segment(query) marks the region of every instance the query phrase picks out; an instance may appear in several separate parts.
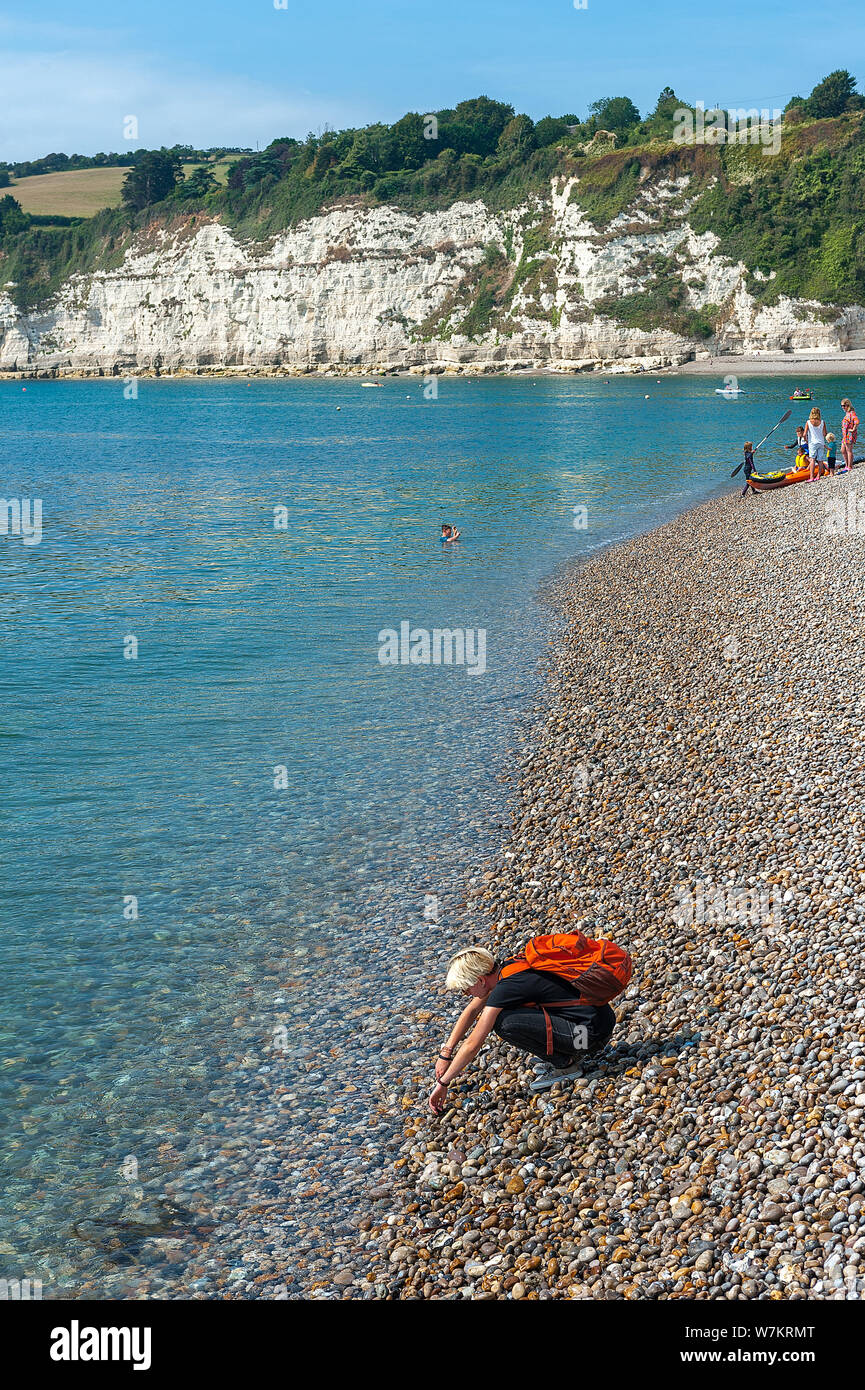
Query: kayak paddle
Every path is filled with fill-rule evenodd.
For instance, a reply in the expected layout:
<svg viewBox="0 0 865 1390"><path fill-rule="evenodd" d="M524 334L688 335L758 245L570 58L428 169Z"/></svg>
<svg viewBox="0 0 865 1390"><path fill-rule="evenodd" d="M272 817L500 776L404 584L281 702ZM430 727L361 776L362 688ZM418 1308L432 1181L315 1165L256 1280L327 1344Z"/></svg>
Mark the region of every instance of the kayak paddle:
<svg viewBox="0 0 865 1390"><path fill-rule="evenodd" d="M752 452L755 453L766 441L772 433L790 418L791 410L787 410L778 422L756 446ZM744 460L731 472L731 478L737 475L744 465Z"/></svg>

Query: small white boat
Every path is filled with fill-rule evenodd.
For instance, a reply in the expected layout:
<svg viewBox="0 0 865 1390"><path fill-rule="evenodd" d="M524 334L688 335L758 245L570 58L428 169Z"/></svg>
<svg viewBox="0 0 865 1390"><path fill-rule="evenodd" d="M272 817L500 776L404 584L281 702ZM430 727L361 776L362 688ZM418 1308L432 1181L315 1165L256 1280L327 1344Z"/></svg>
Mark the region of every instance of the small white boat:
<svg viewBox="0 0 865 1390"><path fill-rule="evenodd" d="M744 393L743 388L715 388L715 393L727 396L732 396Z"/></svg>

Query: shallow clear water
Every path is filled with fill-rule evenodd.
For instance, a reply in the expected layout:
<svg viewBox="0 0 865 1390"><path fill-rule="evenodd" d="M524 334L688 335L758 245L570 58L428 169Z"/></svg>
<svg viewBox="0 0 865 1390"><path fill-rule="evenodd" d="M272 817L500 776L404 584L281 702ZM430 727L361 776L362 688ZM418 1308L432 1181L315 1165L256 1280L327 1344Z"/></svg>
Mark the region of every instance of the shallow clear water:
<svg viewBox="0 0 865 1390"><path fill-rule="evenodd" d="M714 379L441 379L433 401L415 379L391 380L375 391L347 381L141 381L134 401L118 382L0 382L2 495L43 499L42 543L3 538L3 850L0 877L0 1276L74 1269L79 1223L92 1215L129 1154L152 1179L178 1134L189 1144L227 1051L255 1043L232 1032L266 965L334 926L345 931L381 888L407 883L418 899L438 889L432 864L481 852L501 796L498 778L513 719L532 697L547 624L537 589L559 564L648 526L726 487L744 437L759 438L787 406L787 380L742 378L748 394L731 403L714 396ZM408 621L412 629L484 629L485 667L380 664L378 634ZM436 538L441 520L459 523L462 544L443 549ZM821 381L817 402L836 402L850 383ZM288 530L273 525L277 507L288 508ZM586 528L574 529L574 508L585 506Z"/></svg>

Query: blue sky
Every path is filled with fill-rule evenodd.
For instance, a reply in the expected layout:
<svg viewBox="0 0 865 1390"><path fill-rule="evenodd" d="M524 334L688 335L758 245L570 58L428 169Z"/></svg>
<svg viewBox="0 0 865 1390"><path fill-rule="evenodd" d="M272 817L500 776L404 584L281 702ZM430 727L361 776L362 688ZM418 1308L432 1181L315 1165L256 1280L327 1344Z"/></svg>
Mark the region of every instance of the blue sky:
<svg viewBox="0 0 865 1390"><path fill-rule="evenodd" d="M534 116L574 111L581 116L595 98L627 94L645 111L667 82L686 100L731 106L781 106L796 92L804 94L827 72L843 66L865 80L864 0L836 0L824 9L802 0L691 0L589 0L587 9L575 10L573 0L351 0L288 0L283 10L271 0L125 0L42 0L26 15L22 4L0 6L0 159L27 159L55 150L84 152L177 143L264 145L277 136L397 118L407 110L426 112L484 92ZM130 114L139 118L139 141L123 141L123 119Z"/></svg>

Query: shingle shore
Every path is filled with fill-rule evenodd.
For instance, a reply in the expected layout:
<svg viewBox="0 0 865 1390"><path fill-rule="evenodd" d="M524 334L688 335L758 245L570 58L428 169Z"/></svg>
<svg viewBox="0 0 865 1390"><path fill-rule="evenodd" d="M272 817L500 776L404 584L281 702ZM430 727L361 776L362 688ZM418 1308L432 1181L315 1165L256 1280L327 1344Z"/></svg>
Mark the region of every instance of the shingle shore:
<svg viewBox="0 0 865 1390"><path fill-rule="evenodd" d="M580 927L610 934L635 956L634 982L616 1007L620 1020L610 1049L585 1064L583 1077L532 1097L530 1061L495 1039L451 1089L449 1111L438 1121L425 1110L436 1046L406 1083L406 1136L389 1181L372 1193L375 1215L326 1296L396 1298L853 1298L865 1292L865 1012L861 947L865 914L865 846L863 839L862 565L865 534L865 469L849 475L741 499L736 492L601 555L556 586L568 627L550 651L548 712L525 748L511 840L471 885L469 911L452 944L485 939L504 952L538 931ZM441 991L430 995L437 1038L446 1036L455 1005Z"/></svg>

